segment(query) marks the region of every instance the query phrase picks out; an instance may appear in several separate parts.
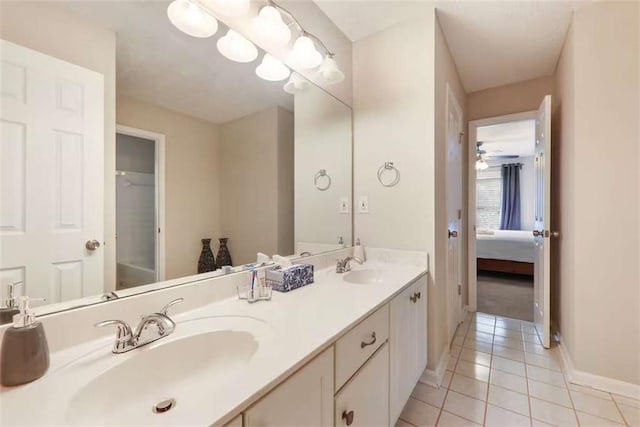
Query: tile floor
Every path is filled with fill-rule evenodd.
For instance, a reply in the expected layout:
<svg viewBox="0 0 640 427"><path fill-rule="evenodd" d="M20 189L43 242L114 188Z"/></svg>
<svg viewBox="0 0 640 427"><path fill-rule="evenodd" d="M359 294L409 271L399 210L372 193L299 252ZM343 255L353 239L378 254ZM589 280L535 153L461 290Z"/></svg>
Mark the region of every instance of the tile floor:
<svg viewBox="0 0 640 427"><path fill-rule="evenodd" d="M532 323L486 314L469 314L457 331L452 347L450 361L440 388L435 388L421 381L416 386L395 427L414 426L501 426L510 427L527 426L532 427L555 426L591 426L595 427L623 425L640 427L640 400L619 396L569 383L564 375L555 349L546 350L541 346Z"/></svg>

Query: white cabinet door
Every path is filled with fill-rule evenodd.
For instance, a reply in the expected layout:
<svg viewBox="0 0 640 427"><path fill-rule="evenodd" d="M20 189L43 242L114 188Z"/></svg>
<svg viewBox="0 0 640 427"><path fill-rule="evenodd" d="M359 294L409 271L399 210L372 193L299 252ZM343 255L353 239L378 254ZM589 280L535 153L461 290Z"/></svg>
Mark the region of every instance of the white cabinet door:
<svg viewBox="0 0 640 427"><path fill-rule="evenodd" d="M2 283L24 281L23 291L30 296L45 298L51 303L102 293L103 287L103 247L87 250L86 241L96 240L103 246L104 117L104 77L97 73L0 39L1 61L0 134L0 279Z"/></svg>
<svg viewBox="0 0 640 427"><path fill-rule="evenodd" d="M389 425L389 344L384 344L349 382L345 386L335 398L335 426L360 426L364 427L385 426Z"/></svg>
<svg viewBox="0 0 640 427"><path fill-rule="evenodd" d="M301 426L333 426L334 359L332 346L302 368L245 412L245 427L271 426L276 427Z"/></svg>
<svg viewBox="0 0 640 427"><path fill-rule="evenodd" d="M390 424L394 425L418 380L426 367L427 357L427 278L423 275L390 302Z"/></svg>

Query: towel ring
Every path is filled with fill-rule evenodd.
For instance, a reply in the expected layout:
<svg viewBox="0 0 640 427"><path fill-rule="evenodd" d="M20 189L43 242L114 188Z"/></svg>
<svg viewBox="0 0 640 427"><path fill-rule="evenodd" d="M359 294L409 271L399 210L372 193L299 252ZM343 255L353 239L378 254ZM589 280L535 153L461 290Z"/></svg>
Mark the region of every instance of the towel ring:
<svg viewBox="0 0 640 427"><path fill-rule="evenodd" d="M385 162L378 170L377 174L378 180L383 186L388 187L392 187L398 184L400 177L400 173L398 169L394 166L393 162ZM385 171L393 171L395 175L393 181L385 183L382 178Z"/></svg>
<svg viewBox="0 0 640 427"><path fill-rule="evenodd" d="M329 189L331 186L332 182L331 178L327 173L325 169L321 169L315 174L314 179L314 184L317 189L321 191L325 191ZM320 184L320 179L322 178L324 177L326 178L326 182L325 186Z"/></svg>

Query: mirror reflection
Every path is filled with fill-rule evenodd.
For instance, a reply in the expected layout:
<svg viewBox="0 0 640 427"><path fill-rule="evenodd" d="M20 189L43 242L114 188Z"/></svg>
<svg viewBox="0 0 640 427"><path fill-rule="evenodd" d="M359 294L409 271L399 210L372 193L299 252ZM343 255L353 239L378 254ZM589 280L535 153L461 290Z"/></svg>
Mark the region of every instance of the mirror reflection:
<svg viewBox="0 0 640 427"><path fill-rule="evenodd" d="M352 244L352 128L350 108L288 68L282 80L270 81L256 67L270 60L258 48L254 60L242 63L229 60L215 48L215 39L196 39L176 30L167 17L165 2L59 2L4 2L1 35L2 46L0 262L1 299L6 303L14 282L13 294L45 299L52 311L87 304L149 289L145 285L256 262L258 253L287 255L314 254ZM33 17L66 25L69 31L53 35L30 22ZM220 22L217 36L230 33Z"/></svg>

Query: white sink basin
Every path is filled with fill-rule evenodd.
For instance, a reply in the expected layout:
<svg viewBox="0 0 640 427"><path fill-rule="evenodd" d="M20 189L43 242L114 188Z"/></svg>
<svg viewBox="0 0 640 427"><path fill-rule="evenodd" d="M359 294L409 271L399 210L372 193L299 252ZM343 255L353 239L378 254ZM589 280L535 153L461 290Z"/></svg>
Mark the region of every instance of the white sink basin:
<svg viewBox="0 0 640 427"><path fill-rule="evenodd" d="M109 355L93 363L101 364L110 359L110 366L80 389L71 400L66 417L70 424L84 425L97 424L105 425L142 424L158 424L172 412L180 412L187 409L190 398L199 385L203 385L209 389L229 386L235 376L252 358L259 349L259 342L252 333L242 330L208 330L207 325L215 324L215 319L202 319L178 324L174 335L121 355ZM170 410L163 413L155 413L153 409L158 403L170 399L176 400ZM84 365L92 362L83 361Z"/></svg>
<svg viewBox="0 0 640 427"><path fill-rule="evenodd" d="M350 283L359 284L375 284L384 283L389 281L389 274L387 271L378 269L363 269L359 270L353 270L343 274L343 280Z"/></svg>

